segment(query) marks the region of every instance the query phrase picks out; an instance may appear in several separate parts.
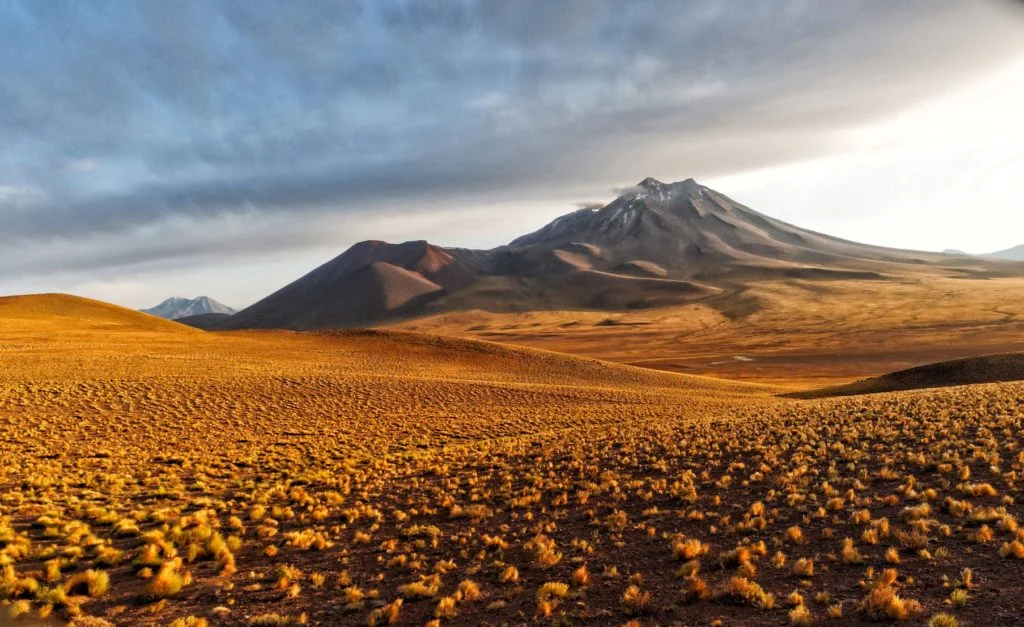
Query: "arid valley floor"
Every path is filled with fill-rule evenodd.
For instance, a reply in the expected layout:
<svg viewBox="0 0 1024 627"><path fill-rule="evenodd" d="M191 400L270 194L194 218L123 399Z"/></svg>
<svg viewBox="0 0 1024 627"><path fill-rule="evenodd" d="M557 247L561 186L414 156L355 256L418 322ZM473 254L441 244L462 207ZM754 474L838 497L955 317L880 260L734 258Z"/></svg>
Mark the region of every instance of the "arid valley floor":
<svg viewBox="0 0 1024 627"><path fill-rule="evenodd" d="M613 312L587 311L539 311L516 314L498 314L481 311L455 312L397 323L393 328L465 337L543 348L662 370L801 387L839 383L927 363L1007 351L1024 351L1024 279L1011 277L977 280L921 274L905 276L896 281L811 281L799 280L758 282L705 301L681 306Z"/></svg>
<svg viewBox="0 0 1024 627"><path fill-rule="evenodd" d="M862 339L891 327L888 349L920 364L935 356L904 337L949 337L947 357L963 355L971 337L983 333L995 344L1024 339L1008 287L993 280L976 298L989 300L957 326L942 308L890 309L890 318L826 326L827 310L792 319L791 354L818 351L816 359L779 361L758 379L758 318L722 353L728 317L692 330L691 337L708 339L692 362L707 365L740 354L743 382L658 371L541 350L389 330L311 333L268 331L210 333L90 300L58 295L0 298L0 485L0 624L253 625L321 624L386 625L757 625L854 624L876 620L942 625L946 613L962 625L1013 624L1024 610L1024 529L1019 529L1024 384L1007 382L811 400L785 398L782 394L884 372L887 363L826 365L842 344L871 355ZM607 324L568 334L593 316L577 313L579 324L566 326L553 314L518 321L563 329L557 349L582 353L601 330L615 334L603 356L627 363L680 356L647 348L667 345L647 327ZM495 339L513 342L527 331L501 328ZM997 366L1020 372L1017 356L1007 356ZM913 379L913 387L942 386L926 376ZM777 320L801 309L790 310L764 309ZM542 335L523 343L546 346Z"/></svg>

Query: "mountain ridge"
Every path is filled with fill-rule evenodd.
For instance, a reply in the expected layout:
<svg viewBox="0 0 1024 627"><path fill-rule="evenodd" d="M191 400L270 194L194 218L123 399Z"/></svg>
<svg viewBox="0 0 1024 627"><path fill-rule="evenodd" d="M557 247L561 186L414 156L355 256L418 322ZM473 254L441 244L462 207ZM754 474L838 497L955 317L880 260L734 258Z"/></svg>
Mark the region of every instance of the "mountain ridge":
<svg viewBox="0 0 1024 627"><path fill-rule="evenodd" d="M421 239L393 245L376 239L357 243L338 256L215 326L224 329L259 328L311 329L370 325L391 319L472 308L501 312L553 309L625 310L674 305L714 298L753 281L842 279L857 280L886 280L920 271L979 277L1024 274L1024 265L985 259L867 245L801 228L758 212L690 178L669 184L648 176L603 207L580 209L557 218L538 229L491 250L438 246Z"/></svg>

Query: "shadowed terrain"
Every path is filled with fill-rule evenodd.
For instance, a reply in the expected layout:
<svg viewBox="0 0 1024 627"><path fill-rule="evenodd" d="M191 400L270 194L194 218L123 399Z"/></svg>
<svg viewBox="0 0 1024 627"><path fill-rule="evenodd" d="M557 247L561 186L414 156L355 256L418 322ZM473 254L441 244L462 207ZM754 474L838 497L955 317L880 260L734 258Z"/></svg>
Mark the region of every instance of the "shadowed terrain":
<svg viewBox="0 0 1024 627"><path fill-rule="evenodd" d="M174 321L183 324L204 330L208 330L214 327L217 323L221 322L230 316L230 314L216 313L206 313L204 314L197 314L174 319Z"/></svg>
<svg viewBox="0 0 1024 627"><path fill-rule="evenodd" d="M989 355L924 365L909 369L855 382L849 384L793 394L794 398L815 398L856 395L975 384L1024 380L1024 354L1013 353L1009 354Z"/></svg>

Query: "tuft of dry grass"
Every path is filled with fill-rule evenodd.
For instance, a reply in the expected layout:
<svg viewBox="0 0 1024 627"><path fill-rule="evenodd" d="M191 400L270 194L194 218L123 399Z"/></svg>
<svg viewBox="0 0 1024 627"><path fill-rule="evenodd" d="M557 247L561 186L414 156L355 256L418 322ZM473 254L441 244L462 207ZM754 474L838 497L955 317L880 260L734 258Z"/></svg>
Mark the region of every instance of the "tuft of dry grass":
<svg viewBox="0 0 1024 627"><path fill-rule="evenodd" d="M814 561L809 558L800 558L794 562L792 568L792 572L799 577L811 577L814 575L815 569Z"/></svg>
<svg viewBox="0 0 1024 627"><path fill-rule="evenodd" d="M765 591L755 582L741 576L733 576L728 582L724 595L725 597L740 601L754 607L762 609L772 609L775 605L775 599L774 595Z"/></svg>
<svg viewBox="0 0 1024 627"><path fill-rule="evenodd" d="M149 581L146 587L146 592L153 597L164 598L176 595L187 585L191 584L191 576L189 572L181 573L181 559L177 559L166 561Z"/></svg>
<svg viewBox="0 0 1024 627"><path fill-rule="evenodd" d="M643 591L636 585L629 585L621 597L621 601L626 613L632 615L645 613L648 611L652 596L649 591Z"/></svg>
<svg viewBox="0 0 1024 627"><path fill-rule="evenodd" d="M110 583L110 578L107 572L98 570L88 569L69 578L65 584L65 591L71 595L83 590L91 597L98 597L107 593Z"/></svg>

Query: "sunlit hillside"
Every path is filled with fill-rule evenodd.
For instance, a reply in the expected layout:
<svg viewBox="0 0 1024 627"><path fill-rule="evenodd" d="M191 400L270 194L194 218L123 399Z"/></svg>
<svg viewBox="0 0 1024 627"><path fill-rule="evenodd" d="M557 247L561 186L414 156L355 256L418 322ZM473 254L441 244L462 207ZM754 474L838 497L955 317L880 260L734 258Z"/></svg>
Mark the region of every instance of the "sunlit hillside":
<svg viewBox="0 0 1024 627"><path fill-rule="evenodd" d="M1023 384L1009 383L817 401L781 399L776 388L673 374L541 351L396 332L293 333L277 332L205 333L85 299L45 296L0 300L3 377L0 383L0 560L3 621L51 617L87 624L362 625L597 624L841 624L869 620L920 620L951 610L965 622L981 615L1011 620L1021 609L1020 559L1024 559L1024 533L1017 525Z"/></svg>

